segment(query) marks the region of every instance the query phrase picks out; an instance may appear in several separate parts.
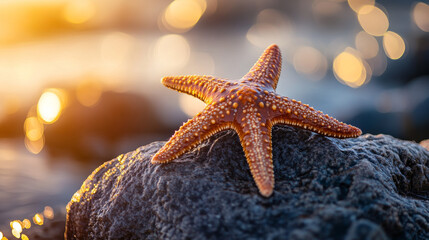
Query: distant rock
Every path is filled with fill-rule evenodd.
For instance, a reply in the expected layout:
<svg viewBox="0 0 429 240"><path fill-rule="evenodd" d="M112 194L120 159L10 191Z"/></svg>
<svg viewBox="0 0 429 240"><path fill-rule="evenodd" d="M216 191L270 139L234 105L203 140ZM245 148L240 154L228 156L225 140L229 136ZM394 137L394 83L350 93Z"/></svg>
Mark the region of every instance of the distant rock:
<svg viewBox="0 0 429 240"><path fill-rule="evenodd" d="M261 196L252 178L237 136L233 131L225 131L215 135L195 149L169 164L151 165L150 158L164 143L156 142L121 156L100 166L87 179L67 206L66 239L348 239L429 239L429 151L415 143L396 139L385 135L366 135L353 139L338 139L325 137L308 131L279 125L273 128L273 157L276 183L273 195L267 198Z"/></svg>

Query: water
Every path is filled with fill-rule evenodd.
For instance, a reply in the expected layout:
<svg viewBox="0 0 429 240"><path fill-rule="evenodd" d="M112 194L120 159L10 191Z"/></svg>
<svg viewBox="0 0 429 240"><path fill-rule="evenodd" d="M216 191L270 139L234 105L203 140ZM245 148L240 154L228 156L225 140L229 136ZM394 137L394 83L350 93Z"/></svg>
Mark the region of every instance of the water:
<svg viewBox="0 0 429 240"><path fill-rule="evenodd" d="M50 206L64 208L74 193L78 190L85 179L96 166L82 163L68 159L49 159L46 154L42 153L35 155L28 152L21 141L1 140L0 143L0 226L7 226L11 220L21 220L25 218L30 218L39 212L42 212L45 206Z"/></svg>

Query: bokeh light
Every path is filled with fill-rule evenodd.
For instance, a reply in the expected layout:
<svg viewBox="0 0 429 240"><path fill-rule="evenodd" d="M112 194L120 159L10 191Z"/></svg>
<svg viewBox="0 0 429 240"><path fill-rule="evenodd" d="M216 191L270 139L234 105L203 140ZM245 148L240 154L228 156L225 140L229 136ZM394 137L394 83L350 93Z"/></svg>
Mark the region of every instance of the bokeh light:
<svg viewBox="0 0 429 240"><path fill-rule="evenodd" d="M414 21L418 28L420 28L422 31L429 32L429 5L423 2L418 2L414 7L412 13L412 17Z"/></svg>
<svg viewBox="0 0 429 240"><path fill-rule="evenodd" d="M374 76L380 76L386 71L387 67L387 59L385 55L380 52L378 53L376 57L369 59L366 60L368 63L371 69L373 77Z"/></svg>
<svg viewBox="0 0 429 240"><path fill-rule="evenodd" d="M363 31L361 31L356 35L355 40L355 45L357 50L361 53L362 57L367 59L372 58L373 58L378 55L379 50L379 46L377 40L371 35L370 35Z"/></svg>
<svg viewBox="0 0 429 240"><path fill-rule="evenodd" d="M177 70L183 67L188 63L190 56L190 47L188 42L183 36L175 34L169 34L163 36L157 40L153 50L154 55L153 57L155 62L159 67L165 71Z"/></svg>
<svg viewBox="0 0 429 240"><path fill-rule="evenodd" d="M36 213L38 214L35 214L33 218L33 222L38 225L43 225L44 223L44 218L42 214Z"/></svg>
<svg viewBox="0 0 429 240"><path fill-rule="evenodd" d="M52 207L48 206L45 206L43 213L44 217L46 217L48 219L53 219L54 217L54 209L53 211Z"/></svg>
<svg viewBox="0 0 429 240"><path fill-rule="evenodd" d="M305 75L309 78L314 80L318 80L323 78L326 74L327 69L328 65L326 58L320 51L312 47L308 46L298 47L293 57L293 65L297 72L301 73Z"/></svg>
<svg viewBox="0 0 429 240"><path fill-rule="evenodd" d="M31 141L36 141L43 137L44 129L43 123L36 117L34 116L33 116L26 118L26 119L24 123L24 130L27 138Z"/></svg>
<svg viewBox="0 0 429 240"><path fill-rule="evenodd" d="M96 8L94 3L90 0L69 0L63 12L64 18L67 21L74 24L81 24L86 22L92 18L95 14L96 12Z"/></svg>
<svg viewBox="0 0 429 240"><path fill-rule="evenodd" d="M10 224L12 225L12 229L16 229L17 232L21 233L22 231L22 227L20 223L21 222L15 221L14 221Z"/></svg>
<svg viewBox="0 0 429 240"><path fill-rule="evenodd" d="M349 48L335 57L333 64L333 70L336 78L341 82L349 86L354 88L362 86L366 81L368 79L369 79L367 75L368 73L363 60Z"/></svg>
<svg viewBox="0 0 429 240"><path fill-rule="evenodd" d="M207 5L206 0L175 0L170 3L164 12L162 19L163 24L167 29L175 31L182 32L186 31L193 27L199 20L203 14L206 9Z"/></svg>
<svg viewBox="0 0 429 240"><path fill-rule="evenodd" d="M256 23L249 29L246 36L248 41L254 45L263 48L271 44L276 43L283 45L290 41L290 37L293 31L292 25L288 19L284 14L277 10L273 9L265 9L260 12L257 17Z"/></svg>
<svg viewBox="0 0 429 240"><path fill-rule="evenodd" d="M362 7L366 5L371 6L373 6L375 2L375 0L348 0L348 3L351 9L356 12L360 12L359 11Z"/></svg>
<svg viewBox="0 0 429 240"><path fill-rule="evenodd" d="M89 107L94 106L99 100L102 94L103 88L101 83L97 81L89 80L85 80L81 82L80 82L78 86L77 85L76 94L77 100L83 105Z"/></svg>
<svg viewBox="0 0 429 240"><path fill-rule="evenodd" d="M37 107L37 113L40 118L46 123L52 123L56 121L60 115L61 112L63 107L63 102L61 98L62 98L61 91L56 89L47 89L41 96L38 102Z"/></svg>
<svg viewBox="0 0 429 240"><path fill-rule="evenodd" d="M0 240L4 239L3 238L3 234L0 230Z"/></svg>
<svg viewBox="0 0 429 240"><path fill-rule="evenodd" d="M45 144L45 140L43 135L42 137L34 141L33 141L26 137L24 142L25 144L26 149L30 152L34 154L37 154L41 152Z"/></svg>
<svg viewBox="0 0 429 240"><path fill-rule="evenodd" d="M14 237L19 238L20 238L22 231L22 226L20 222L18 221L12 221L10 224L12 229L12 233Z"/></svg>
<svg viewBox="0 0 429 240"><path fill-rule="evenodd" d="M369 34L376 36L382 36L387 30L389 26L389 21L386 14L379 8L371 5L366 5L362 7L361 7L358 13L358 20L361 26L364 30L366 32Z"/></svg>
<svg viewBox="0 0 429 240"><path fill-rule="evenodd" d="M199 113L199 112L203 110L206 105L205 103L198 99L192 96L186 94L182 94L181 96L180 94L179 102L181 110L185 113L190 117L192 117Z"/></svg>
<svg viewBox="0 0 429 240"><path fill-rule="evenodd" d="M22 222L24 228L28 229L31 228L31 221L28 219L24 219Z"/></svg>
<svg viewBox="0 0 429 240"><path fill-rule="evenodd" d="M404 41L400 35L394 32L390 31L387 31L383 36L383 47L386 54L389 58L395 60L401 58L405 51L405 45Z"/></svg>
<svg viewBox="0 0 429 240"><path fill-rule="evenodd" d="M24 234L22 234L21 237L22 240L29 240L28 236Z"/></svg>

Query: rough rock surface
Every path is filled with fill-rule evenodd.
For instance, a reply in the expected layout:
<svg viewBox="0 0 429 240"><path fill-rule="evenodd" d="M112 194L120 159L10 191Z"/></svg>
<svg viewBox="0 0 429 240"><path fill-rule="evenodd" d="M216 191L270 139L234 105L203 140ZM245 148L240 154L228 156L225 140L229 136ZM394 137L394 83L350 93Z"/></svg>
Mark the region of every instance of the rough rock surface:
<svg viewBox="0 0 429 240"><path fill-rule="evenodd" d="M289 127L283 126L273 128L273 157L276 183L273 195L267 198L261 196L252 178L237 136L233 131L225 131L215 135L195 149L169 164L159 165L150 165L150 158L164 143L156 142L107 162L95 170L73 197L67 208L66 239L276 239L429 239L429 151L415 143L396 139L385 135L365 135L355 139L336 139Z"/></svg>

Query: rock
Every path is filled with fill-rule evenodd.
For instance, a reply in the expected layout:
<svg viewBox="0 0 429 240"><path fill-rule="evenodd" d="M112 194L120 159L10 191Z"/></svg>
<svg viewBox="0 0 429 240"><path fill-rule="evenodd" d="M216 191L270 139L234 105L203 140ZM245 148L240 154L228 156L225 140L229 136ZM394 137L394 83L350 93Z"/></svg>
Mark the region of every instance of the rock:
<svg viewBox="0 0 429 240"><path fill-rule="evenodd" d="M273 195L267 198L261 196L252 178L237 135L232 131L225 131L213 136L198 147L170 163L161 165L153 165L149 162L152 156L164 143L156 142L121 156L102 165L91 174L67 206L66 239L274 239L429 239L429 152L416 143L400 140L384 135L366 135L352 139L338 139L326 137L307 131L285 126L275 126L273 130L273 158L276 184Z"/></svg>

